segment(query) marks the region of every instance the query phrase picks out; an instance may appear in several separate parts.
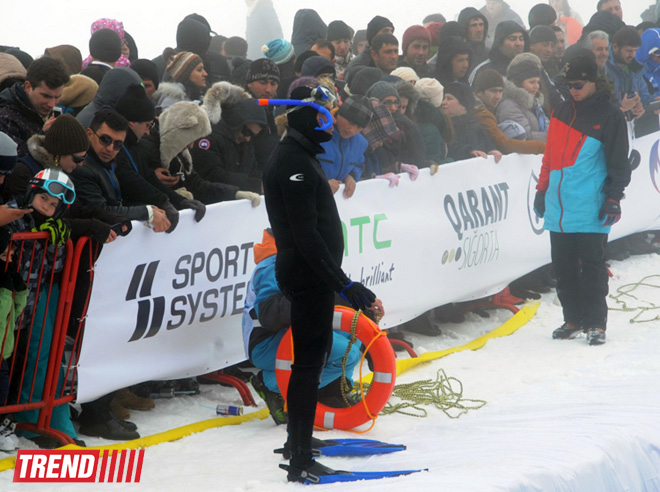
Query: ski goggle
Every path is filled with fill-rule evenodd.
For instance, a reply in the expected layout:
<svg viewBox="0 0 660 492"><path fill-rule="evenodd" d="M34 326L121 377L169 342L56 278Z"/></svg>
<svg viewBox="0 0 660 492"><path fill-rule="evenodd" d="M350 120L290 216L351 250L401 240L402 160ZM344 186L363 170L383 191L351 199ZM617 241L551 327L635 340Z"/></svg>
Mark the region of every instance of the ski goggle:
<svg viewBox="0 0 660 492"><path fill-rule="evenodd" d="M33 185L41 188L47 191L50 195L60 199L64 203L68 205L74 203L76 195L74 189L57 180L45 180L38 178L31 178L29 183Z"/></svg>
<svg viewBox="0 0 660 492"><path fill-rule="evenodd" d="M315 101L323 102L323 104L332 104L336 99L333 93L328 89L322 86L319 86L311 90L311 97L302 100L286 99L258 99L257 102L260 105L273 105L306 106L311 107L321 113L324 121L322 125L315 128L317 130L327 130L333 126L333 119L329 110L325 107Z"/></svg>

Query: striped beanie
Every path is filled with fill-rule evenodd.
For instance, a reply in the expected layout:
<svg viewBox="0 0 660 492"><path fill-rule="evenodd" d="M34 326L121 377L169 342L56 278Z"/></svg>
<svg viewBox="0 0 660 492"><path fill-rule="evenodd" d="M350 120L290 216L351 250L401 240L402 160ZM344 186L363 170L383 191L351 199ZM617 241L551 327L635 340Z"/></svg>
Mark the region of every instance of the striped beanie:
<svg viewBox="0 0 660 492"><path fill-rule="evenodd" d="M284 39L273 39L261 47L265 57L279 65L288 62L293 57L294 53L293 45L288 41Z"/></svg>
<svg viewBox="0 0 660 492"><path fill-rule="evenodd" d="M174 81L183 83L187 81L193 71L199 64L203 62L202 58L198 55L194 53L185 51L176 54L168 64L166 68L167 73L171 76Z"/></svg>

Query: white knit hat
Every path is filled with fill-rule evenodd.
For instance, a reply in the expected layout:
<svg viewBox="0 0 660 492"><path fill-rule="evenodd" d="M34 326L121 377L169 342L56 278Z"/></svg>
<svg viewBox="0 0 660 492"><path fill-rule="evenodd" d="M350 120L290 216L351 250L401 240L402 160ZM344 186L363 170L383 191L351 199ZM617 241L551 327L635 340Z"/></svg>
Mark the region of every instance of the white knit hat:
<svg viewBox="0 0 660 492"><path fill-rule="evenodd" d="M420 94L422 99L430 101L433 106L440 107L444 96L444 89L440 82L433 78L422 78L415 84L415 88Z"/></svg>
<svg viewBox="0 0 660 492"><path fill-rule="evenodd" d="M389 74L401 78L401 79L414 85L420 80L418 75L412 68L408 67L399 67Z"/></svg>

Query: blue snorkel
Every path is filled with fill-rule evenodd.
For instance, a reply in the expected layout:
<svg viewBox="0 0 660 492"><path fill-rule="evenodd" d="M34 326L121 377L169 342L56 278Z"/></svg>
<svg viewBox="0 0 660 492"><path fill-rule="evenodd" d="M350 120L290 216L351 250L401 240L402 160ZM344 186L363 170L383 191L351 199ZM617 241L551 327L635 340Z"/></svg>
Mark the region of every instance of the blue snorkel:
<svg viewBox="0 0 660 492"><path fill-rule="evenodd" d="M278 105L303 106L310 107L321 113L324 123L320 126L314 129L322 131L329 129L333 126L333 117L328 109L314 101L334 101L334 96L327 88L320 86L312 90L313 100L276 99L257 99L258 105L269 105L273 106Z"/></svg>

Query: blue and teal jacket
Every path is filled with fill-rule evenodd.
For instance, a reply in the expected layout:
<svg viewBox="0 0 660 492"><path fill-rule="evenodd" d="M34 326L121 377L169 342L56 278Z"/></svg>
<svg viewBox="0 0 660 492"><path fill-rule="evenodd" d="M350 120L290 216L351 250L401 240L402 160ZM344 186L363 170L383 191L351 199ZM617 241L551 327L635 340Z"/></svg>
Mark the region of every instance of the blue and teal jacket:
<svg viewBox="0 0 660 492"><path fill-rule="evenodd" d="M325 174L328 179L335 179L343 182L349 174L352 175L356 182L360 180L362 174L368 142L360 133L348 139L344 139L339 134L339 130L334 130L332 140L321 144L326 153L317 155L318 159Z"/></svg>
<svg viewBox="0 0 660 492"><path fill-rule="evenodd" d="M280 330L288 328L290 324L290 302L282 293L277 283L275 271L275 262L278 255L274 238L269 230L264 230L262 242L254 245L254 258L256 266L249 284L243 311L242 328L245 354L249 358L254 347Z"/></svg>
<svg viewBox="0 0 660 492"><path fill-rule="evenodd" d="M610 95L605 91L598 90L596 94L579 103L571 99L560 104L552 114L537 190L545 192L545 229L553 232L572 233L609 233L610 227L604 226L598 217L601 206L607 197L618 201L623 198L624 190L630 181L631 171L628 159L628 147L627 126L622 112L610 102Z"/></svg>
<svg viewBox="0 0 660 492"><path fill-rule="evenodd" d="M614 83L614 94L618 101L622 101L624 95L631 92L635 92L640 96L642 104L646 106L652 102L653 98L649 92L642 70L640 69L636 71L633 66L636 65L633 60L628 66L622 67L616 63L612 49L610 49L610 55L606 65L607 72Z"/></svg>
<svg viewBox="0 0 660 492"><path fill-rule="evenodd" d="M642 44L638 49L635 56L635 60L643 67L643 75L649 86L649 91L654 97L660 89L660 63L655 62L650 56L650 51L655 48L660 50L660 29L656 28L652 28L644 31L641 36Z"/></svg>

